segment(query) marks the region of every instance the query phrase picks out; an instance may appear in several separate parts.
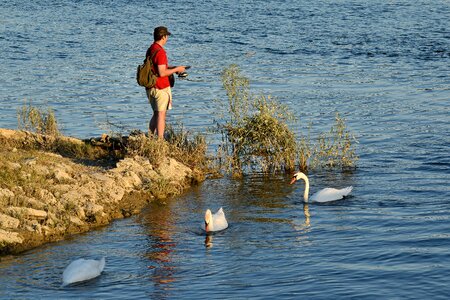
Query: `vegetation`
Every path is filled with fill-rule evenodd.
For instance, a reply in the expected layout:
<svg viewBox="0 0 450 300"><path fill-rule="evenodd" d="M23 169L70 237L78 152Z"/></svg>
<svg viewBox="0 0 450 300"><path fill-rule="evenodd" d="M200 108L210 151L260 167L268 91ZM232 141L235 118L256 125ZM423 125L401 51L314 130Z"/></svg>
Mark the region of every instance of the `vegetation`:
<svg viewBox="0 0 450 300"><path fill-rule="evenodd" d="M127 156L140 155L149 158L150 162L157 165L166 157L171 157L193 168L204 170L208 168L210 159L206 155L207 144L204 137L200 134L192 135L181 126L176 127L172 126L168 126L165 140L161 140L152 137L148 137L143 133L139 131L132 132L129 137L124 137L120 134L113 132L98 139L92 139L80 141L64 137L60 134L57 128L57 122L52 110L44 111L30 105L25 105L18 110L18 118L19 128L36 134L30 138L26 145L11 145L9 146L24 148L31 150L36 149L57 153L63 156L85 161L96 161L100 160L113 162L121 159Z"/></svg>
<svg viewBox="0 0 450 300"><path fill-rule="evenodd" d="M148 158L151 164L158 165L167 157L171 157L193 168L206 172L217 172L218 169L235 177L240 177L246 172L257 171L268 173L283 171L288 172L298 168L304 171L317 168L354 168L358 159L354 146L356 140L346 127L345 120L336 112L335 123L328 132L319 134L316 141L312 140L309 132L298 139L287 124L295 122L294 116L290 112L287 107L271 96L261 94L255 95L250 92L250 80L242 75L237 65L231 65L224 69L221 77L227 100L218 102L223 105L217 123L217 128L222 137L215 159L207 156L207 145L203 135L193 135L184 129L182 125L168 127L164 141L148 136L141 132L132 132L128 138L118 134L111 134L96 140L92 139L76 143L60 134L55 116L51 108L45 111L27 104L18 110L18 127L46 137L36 137L21 148L40 149L57 153L63 156L91 162L102 160L113 163L127 156L141 155Z"/></svg>
<svg viewBox="0 0 450 300"><path fill-rule="evenodd" d="M285 123L293 118L286 108L270 96L254 96L250 94L249 85L249 80L241 75L239 69L236 65L232 65L222 73L222 82L228 98L226 110L229 114L224 123L218 123L218 128L222 135L222 141L218 153L221 168L235 177L241 177L245 170L251 169L266 172L273 172L279 170L290 170L294 168L296 147L295 137Z"/></svg>
<svg viewBox="0 0 450 300"><path fill-rule="evenodd" d="M53 110L49 108L47 111L34 107L30 104L24 105L18 109L17 118L18 116L18 125L19 129L30 131L40 134L55 136L60 135L57 123Z"/></svg>
<svg viewBox="0 0 450 300"><path fill-rule="evenodd" d="M345 168L355 168L358 158L352 142L356 142L356 138L346 129L345 119L340 117L339 113L336 113L335 120L335 124L333 125L328 133L323 133L319 136L315 151L315 155L313 158L312 165L332 168L336 167Z"/></svg>
<svg viewBox="0 0 450 300"><path fill-rule="evenodd" d="M249 170L256 170L268 173L280 171L290 171L297 167L304 171L309 168L332 167L340 167L345 168L354 167L357 159L353 145L354 137L346 128L345 121L336 112L336 122L329 133L320 134L317 143L312 143L310 137L302 137L298 143L294 134L287 125L287 121L294 121L293 117L287 108L270 96L261 95L255 96L250 93L249 80L241 74L237 65L231 65L222 72L222 82L227 96L226 107L221 110L227 112L217 120L217 127L222 136L222 141L218 149L219 166L225 171L235 177L239 177Z"/></svg>
<svg viewBox="0 0 450 300"><path fill-rule="evenodd" d="M139 155L148 158L151 164L158 165L167 157L171 157L180 162L194 169L198 169L204 171L208 170L209 160L206 154L207 146L204 136L198 134L193 136L180 125L178 129L173 126L167 126L166 135L164 140L153 137L148 137L142 132L136 134L130 135L126 143L126 155L130 156Z"/></svg>

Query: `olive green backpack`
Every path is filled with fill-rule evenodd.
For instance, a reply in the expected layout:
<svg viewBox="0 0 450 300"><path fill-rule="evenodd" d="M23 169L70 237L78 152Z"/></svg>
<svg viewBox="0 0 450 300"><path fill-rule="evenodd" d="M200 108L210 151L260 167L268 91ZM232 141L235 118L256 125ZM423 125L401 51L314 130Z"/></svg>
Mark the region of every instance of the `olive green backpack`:
<svg viewBox="0 0 450 300"><path fill-rule="evenodd" d="M160 49L157 49L151 56L147 56L143 64L139 65L138 65L137 69L136 76L137 83L141 86L148 88L151 88L155 86L157 78L157 75L154 70L153 65L153 58Z"/></svg>

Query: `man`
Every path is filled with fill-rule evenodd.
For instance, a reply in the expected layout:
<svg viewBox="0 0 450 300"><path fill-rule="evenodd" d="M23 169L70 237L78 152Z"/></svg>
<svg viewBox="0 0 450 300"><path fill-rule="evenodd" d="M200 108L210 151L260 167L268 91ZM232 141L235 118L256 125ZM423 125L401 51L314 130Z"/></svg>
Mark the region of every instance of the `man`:
<svg viewBox="0 0 450 300"><path fill-rule="evenodd" d="M169 78L169 76L175 73L181 73L185 71L185 66L170 67L168 63L168 58L166 52L163 47L167 42L169 37L171 34L166 27L161 26L154 29L154 42L148 49L146 55L152 57L153 65L155 66L155 70L158 75L155 87L146 89L147 96L152 107L153 115L149 124L149 134L157 134L158 138L164 138L164 134L166 118L166 111L172 107L172 96Z"/></svg>

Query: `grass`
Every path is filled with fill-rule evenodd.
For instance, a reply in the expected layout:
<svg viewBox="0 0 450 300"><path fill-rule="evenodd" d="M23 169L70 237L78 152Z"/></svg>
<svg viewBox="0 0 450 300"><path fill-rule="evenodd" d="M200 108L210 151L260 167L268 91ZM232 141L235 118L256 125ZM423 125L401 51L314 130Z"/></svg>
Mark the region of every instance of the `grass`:
<svg viewBox="0 0 450 300"><path fill-rule="evenodd" d="M205 139L202 135L192 135L181 126L177 128L168 124L166 132L165 139L159 139L155 137L148 137L143 133L138 133L129 137L126 143L126 156L130 156L139 155L148 158L151 164L156 165L160 165L164 159L170 157L192 168L203 170L207 169L209 159L206 154L207 147Z"/></svg>

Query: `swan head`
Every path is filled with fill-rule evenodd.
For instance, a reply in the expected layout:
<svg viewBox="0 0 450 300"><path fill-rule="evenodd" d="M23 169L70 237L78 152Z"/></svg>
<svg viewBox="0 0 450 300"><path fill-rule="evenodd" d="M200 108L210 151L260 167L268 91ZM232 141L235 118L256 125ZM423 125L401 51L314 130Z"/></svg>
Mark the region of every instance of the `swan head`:
<svg viewBox="0 0 450 300"><path fill-rule="evenodd" d="M210 209L207 209L205 213L205 231L209 231L211 227L210 224L211 226L213 221L212 214L212 213Z"/></svg>
<svg viewBox="0 0 450 300"><path fill-rule="evenodd" d="M290 184L294 184L296 181L301 180L305 180L305 181L307 180L307 176L303 173L302 172L299 172L295 173L292 177L291 182L290 180Z"/></svg>

